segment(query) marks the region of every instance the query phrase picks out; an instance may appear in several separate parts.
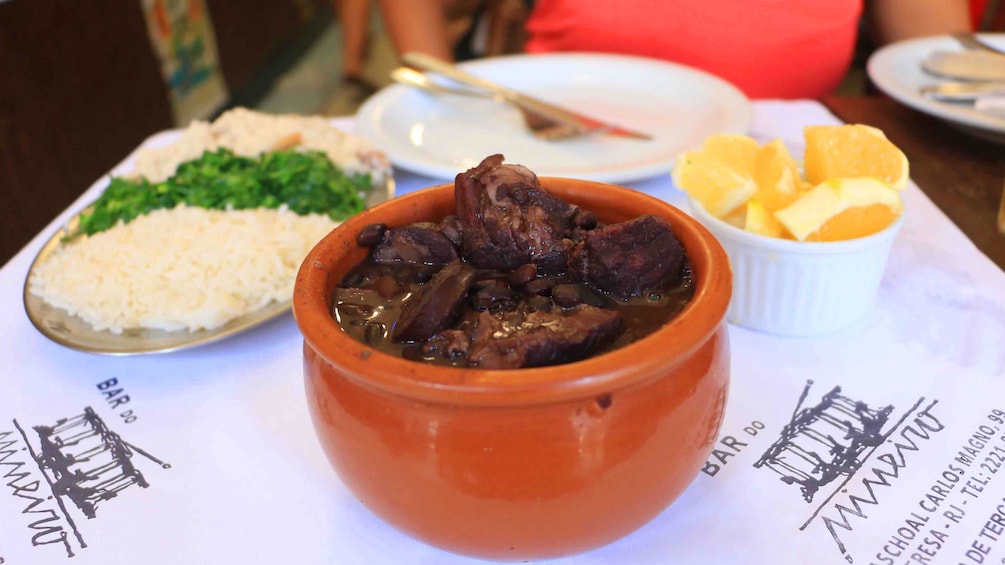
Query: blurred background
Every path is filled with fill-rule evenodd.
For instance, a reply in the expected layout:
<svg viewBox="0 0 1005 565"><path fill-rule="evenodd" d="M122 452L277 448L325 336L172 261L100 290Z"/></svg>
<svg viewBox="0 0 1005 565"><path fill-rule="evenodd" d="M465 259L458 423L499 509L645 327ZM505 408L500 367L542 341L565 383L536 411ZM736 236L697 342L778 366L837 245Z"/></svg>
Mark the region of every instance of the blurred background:
<svg viewBox="0 0 1005 565"><path fill-rule="evenodd" d="M114 1L0 0L0 229L0 265L12 257L87 188L155 132L186 125L191 119L211 119L229 107L246 106L269 112L340 116L353 114L366 97L389 83L388 72L397 65L396 54L383 28L376 0L120 0ZM519 51L522 39L524 0L451 1L449 32L458 38L475 30L471 24L477 9L488 16L473 38L485 55ZM859 94L870 91L862 68L871 48L864 43L838 94Z"/></svg>
<svg viewBox="0 0 1005 565"><path fill-rule="evenodd" d="M0 0L0 266L12 257L88 187L115 166L148 137L163 130L186 125L192 119L211 119L231 106L247 106L265 111L351 115L366 96L387 82L387 73L395 59L390 43L380 34L379 10L373 5L363 21L373 30L365 43L363 80L343 85L342 29L332 0L119 0L113 1Z"/></svg>

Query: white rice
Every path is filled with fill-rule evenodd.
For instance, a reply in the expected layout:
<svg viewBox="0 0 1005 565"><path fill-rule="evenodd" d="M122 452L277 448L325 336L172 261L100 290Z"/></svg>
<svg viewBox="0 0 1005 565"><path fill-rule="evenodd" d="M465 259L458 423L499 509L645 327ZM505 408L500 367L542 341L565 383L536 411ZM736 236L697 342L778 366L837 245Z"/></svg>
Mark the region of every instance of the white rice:
<svg viewBox="0 0 1005 565"><path fill-rule="evenodd" d="M299 150L322 150L333 163L349 173L370 173L373 185L382 185L391 172L389 161L383 152L375 149L365 140L335 128L326 118L320 116L282 115L271 115L243 108L235 108L224 113L213 122L193 121L183 132L178 141L167 147L146 149L137 153L134 169L129 175L143 176L152 182L160 182L170 177L181 163L196 159L206 150L212 151L222 147L230 148L237 155L251 157L280 148L295 147Z"/></svg>
<svg viewBox="0 0 1005 565"><path fill-rule="evenodd" d="M29 283L31 292L51 304L83 318L96 329L121 333L124 329L141 327L174 331L218 328L232 319L276 301L290 300L297 270L312 246L338 224L324 215L301 216L285 208L232 211L210 210L182 205L172 210L158 210L90 237L84 236L61 246L34 271Z"/></svg>

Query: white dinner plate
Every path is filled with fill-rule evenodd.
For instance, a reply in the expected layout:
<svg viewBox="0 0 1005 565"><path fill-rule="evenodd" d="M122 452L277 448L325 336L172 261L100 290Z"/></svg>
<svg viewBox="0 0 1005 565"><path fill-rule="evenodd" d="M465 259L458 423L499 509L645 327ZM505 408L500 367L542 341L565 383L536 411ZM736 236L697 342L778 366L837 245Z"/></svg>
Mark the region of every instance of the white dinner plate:
<svg viewBox="0 0 1005 565"><path fill-rule="evenodd" d="M1005 143L1005 118L977 111L971 103L961 103L937 101L921 95L919 91L923 86L935 85L946 80L926 73L922 68L922 63L935 51L963 51L962 46L950 36L936 36L898 42L879 49L868 59L867 73L875 85L886 94L904 104L922 112L944 120L982 137ZM980 34L980 38L995 46L1005 47L1005 34Z"/></svg>
<svg viewBox="0 0 1005 565"><path fill-rule="evenodd" d="M57 250L67 235L77 232L81 214L79 213L52 234L34 259L25 278L22 294L25 311L29 319L38 331L51 340L64 346L79 351L117 356L172 352L208 344L236 335L265 323L290 311L292 306L292 299L279 302L271 302L260 308L235 318L218 328L192 331L184 330L171 331L147 328L127 328L120 333L94 329L88 322L64 309L52 305L30 291L30 279L40 263ZM368 200L368 205L374 205L393 197L395 192L393 178L387 178L383 186L375 186Z"/></svg>
<svg viewBox="0 0 1005 565"><path fill-rule="evenodd" d="M84 352L120 356L154 353L165 353L208 344L237 334L264 323L289 311L292 306L292 299L281 302L272 302L263 307L234 319L219 328L193 331L184 330L170 331L146 328L128 328L120 333L104 330L96 330L82 318L70 313L66 310L52 305L30 291L30 279L40 263L56 251L65 236L76 232L80 221L80 214L76 214L67 224L56 231L45 244L32 263L23 286L23 301L26 314L37 330L52 341L69 348Z"/></svg>
<svg viewBox="0 0 1005 565"><path fill-rule="evenodd" d="M388 154L394 165L427 176L448 179L477 164L486 156L502 152L508 163L524 164L540 176L573 177L605 182L624 182L669 173L679 152L698 147L705 138L716 133L747 133L752 113L750 102L741 91L726 81L690 67L646 58L603 54L565 53L542 55L518 55L483 59L460 64L465 70L539 98L596 118L653 135L649 141L598 134L562 141L546 141L534 138L525 127L517 109L494 101L446 94L430 94L405 85L390 85L366 101L357 115L358 132Z"/></svg>

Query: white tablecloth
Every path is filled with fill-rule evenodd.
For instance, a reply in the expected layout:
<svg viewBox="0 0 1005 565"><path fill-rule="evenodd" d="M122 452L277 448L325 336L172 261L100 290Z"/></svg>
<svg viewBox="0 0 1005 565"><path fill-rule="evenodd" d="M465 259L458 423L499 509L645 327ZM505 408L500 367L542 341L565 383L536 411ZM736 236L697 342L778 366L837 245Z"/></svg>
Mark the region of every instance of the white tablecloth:
<svg viewBox="0 0 1005 565"><path fill-rule="evenodd" d="M840 334L814 339L784 339L731 327L732 386L720 443L703 472L676 503L641 530L604 548L556 563L1000 563L1005 554L995 516L1004 516L1005 478L996 475L1004 453L1005 367L1005 276L913 185L905 189L906 223L896 242L875 309L865 322ZM77 353L48 341L33 328L22 310L21 291L28 266L49 232L101 191L97 183L0 271L0 307L6 315L0 337L0 563L60 563L72 555L77 564L258 563L339 564L465 563L471 560L439 551L398 533L363 508L334 475L317 444L307 415L301 371L301 337L290 315L233 339L175 354L116 358ZM49 427L73 428L100 422L132 451L129 460L142 474L144 485L113 470L102 476L119 495L95 504L54 495L35 459ZM821 105L811 102L757 102L752 134L761 139L801 140L803 125L837 122ZM825 443L847 445L853 439L864 447L856 458L831 468L819 488L799 489L812 453L831 463ZM665 175L630 185L679 205L684 198ZM836 431L844 421L858 423L870 416L885 422L868 438L849 439ZM397 171L398 193L442 182ZM786 426L798 410L805 410L804 426ZM95 438L87 437L76 448L82 453ZM351 129L351 118L338 123Z"/></svg>

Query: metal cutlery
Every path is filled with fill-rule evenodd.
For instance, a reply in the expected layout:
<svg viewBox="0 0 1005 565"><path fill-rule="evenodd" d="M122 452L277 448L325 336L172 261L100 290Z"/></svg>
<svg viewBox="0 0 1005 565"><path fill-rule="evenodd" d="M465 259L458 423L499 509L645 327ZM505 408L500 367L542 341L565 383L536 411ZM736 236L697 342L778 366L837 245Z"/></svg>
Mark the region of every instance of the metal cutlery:
<svg viewBox="0 0 1005 565"><path fill-rule="evenodd" d="M981 40L976 34L968 32L960 32L950 35L964 47L965 51L935 51L922 64L922 68L926 73L942 79L951 79L951 81L933 85L924 86L919 89L920 94L932 99L951 102L972 102L986 96L1005 95L1005 52Z"/></svg>
<svg viewBox="0 0 1005 565"><path fill-rule="evenodd" d="M402 55L402 61L410 66L423 71L433 72L456 82L474 87L479 90L463 90L464 95L473 95L477 92L485 92L485 97L510 104L521 110L529 128L535 136L552 141L593 134L604 134L644 140L653 139L650 135L605 122L555 105L535 98L467 72L447 62L431 56L420 53L410 52ZM437 85L427 88L442 92L457 93L455 89L436 83L426 75L424 84L432 83ZM413 86L418 86L416 77L400 71L397 79L410 80Z"/></svg>
<svg viewBox="0 0 1005 565"><path fill-rule="evenodd" d="M969 32L959 32L951 34L954 39L967 49L985 51L1001 55L1005 55L1005 51L983 41L975 33Z"/></svg>
<svg viewBox="0 0 1005 565"><path fill-rule="evenodd" d="M923 95L933 99L945 101L971 102L983 96L1000 95L1005 95L1005 82L993 81L980 81L978 82L945 82L933 85L927 85L920 88L919 92Z"/></svg>
<svg viewBox="0 0 1005 565"><path fill-rule="evenodd" d="M959 43L968 49L984 51L1001 55L1005 55L1005 51L999 49L983 41L973 33L965 32L953 33L953 36ZM976 82L970 90L980 92L985 95L996 94L1005 94L1005 83L983 83L983 89L980 84ZM1005 235L1005 186L1003 186L996 221L996 226L999 234ZM968 86L958 84L956 86Z"/></svg>
<svg viewBox="0 0 1005 565"><path fill-rule="evenodd" d="M928 74L939 78L952 80L984 82L993 81L1005 81L1005 56L981 50L947 51L940 50L932 53L921 63L922 70Z"/></svg>
<svg viewBox="0 0 1005 565"><path fill-rule="evenodd" d="M500 103L509 104L508 100L499 95L489 91L478 90L449 86L440 83L423 73L408 67L399 67L391 71L390 76L395 82L421 89L434 94L441 94L456 95L493 100ZM547 140L556 140L568 137L583 135L578 131L564 124L518 106L514 106L521 114L526 126L534 135Z"/></svg>
<svg viewBox="0 0 1005 565"><path fill-rule="evenodd" d="M478 91L464 88L445 85L432 79L432 78L425 74L409 67L399 67L392 70L389 77L394 81L403 84L416 87L433 93L442 94L449 94L483 98L496 99L505 103L505 101L502 97L487 91Z"/></svg>
<svg viewBox="0 0 1005 565"><path fill-rule="evenodd" d="M544 116L538 113L510 103L510 101L498 94L488 91L463 88L444 85L434 80L427 75L408 67L399 67L391 71L390 76L395 82L415 87L434 94L457 95L491 100L512 106L519 111L527 128L537 137L550 141L555 141L584 135L585 133L578 129Z"/></svg>

